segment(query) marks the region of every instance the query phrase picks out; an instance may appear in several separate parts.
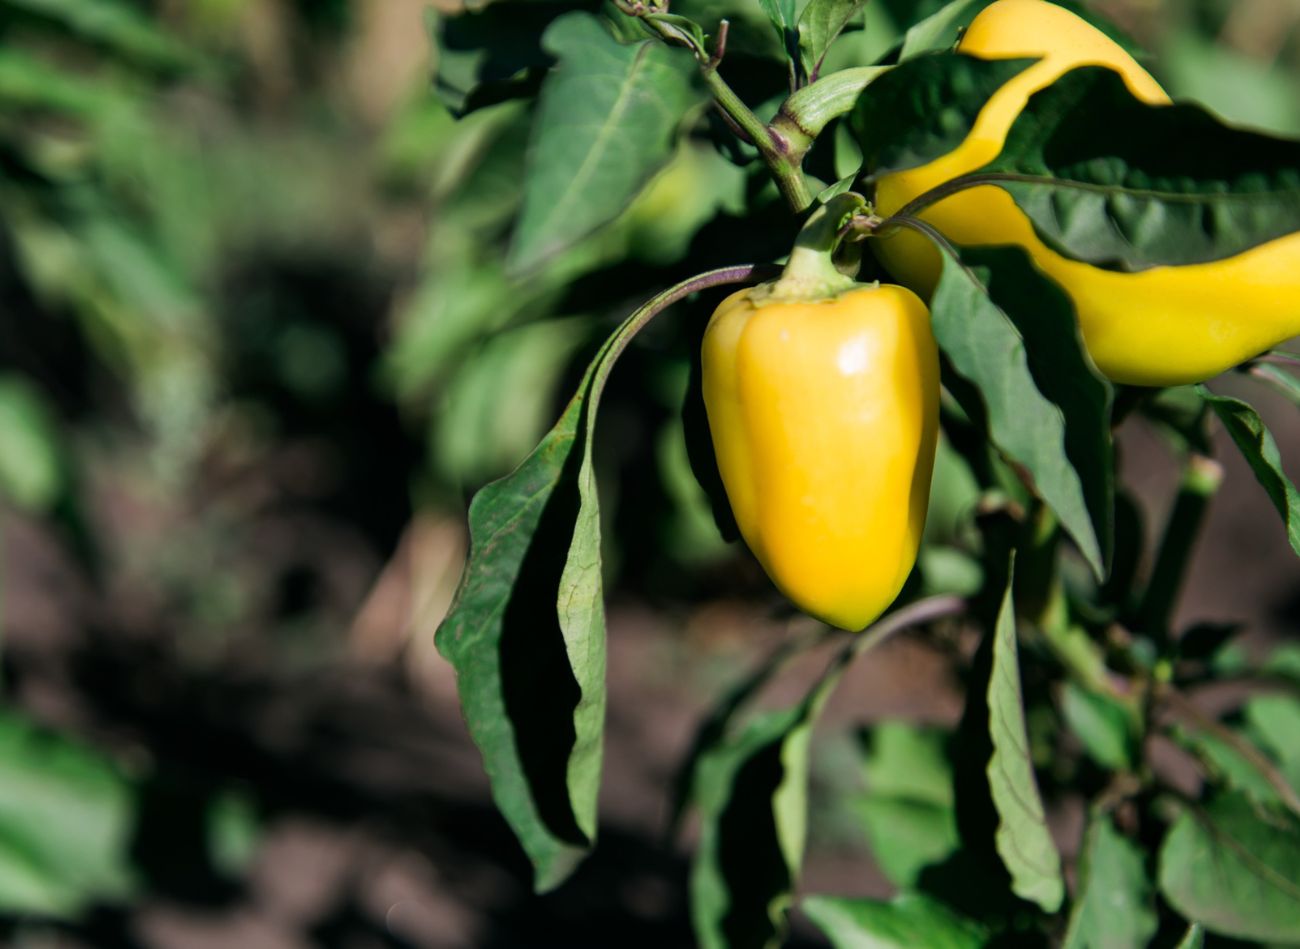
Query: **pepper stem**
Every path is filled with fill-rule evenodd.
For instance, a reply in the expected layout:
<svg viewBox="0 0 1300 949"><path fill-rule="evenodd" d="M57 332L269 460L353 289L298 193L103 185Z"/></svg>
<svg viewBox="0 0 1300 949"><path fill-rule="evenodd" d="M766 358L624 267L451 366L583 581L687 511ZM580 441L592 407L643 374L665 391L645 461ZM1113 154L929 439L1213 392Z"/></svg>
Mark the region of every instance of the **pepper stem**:
<svg viewBox="0 0 1300 949"><path fill-rule="evenodd" d="M832 198L812 214L801 230L780 278L766 287L763 298L784 301L824 299L835 296L855 286L854 279L838 270L832 256L842 241L844 226L852 216L867 205L862 195L846 192Z"/></svg>

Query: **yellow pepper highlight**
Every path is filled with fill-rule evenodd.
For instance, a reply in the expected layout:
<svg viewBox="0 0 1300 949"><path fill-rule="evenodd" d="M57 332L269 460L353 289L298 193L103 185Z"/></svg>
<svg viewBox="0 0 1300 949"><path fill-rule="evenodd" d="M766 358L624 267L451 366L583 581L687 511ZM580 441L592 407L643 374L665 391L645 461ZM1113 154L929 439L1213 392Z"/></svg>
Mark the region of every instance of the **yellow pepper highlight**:
<svg viewBox="0 0 1300 949"><path fill-rule="evenodd" d="M923 529L935 452L939 391L937 351L925 305L912 291L896 286L858 285L836 295L782 295L775 284L745 290L729 296L713 314L702 343L703 396L722 480L743 538L778 588L807 613L838 627L858 631L880 615L896 597L914 564Z"/></svg>
<svg viewBox="0 0 1300 949"><path fill-rule="evenodd" d="M1116 382L1162 387L1204 380L1300 333L1300 234L1287 235L1230 258L1205 264L1155 268L1137 273L1113 272L1065 258L1046 247L1008 193L988 184L959 192L932 205L920 215L959 245L1018 244L1027 250L1041 269L1065 289L1074 302L1085 345L1099 369ZM1149 103L1168 103L1168 97L1154 79L1117 44L1075 14L1044 0L997 0L975 18L959 44L960 51L986 59L1043 57L1004 86L987 103L970 134L956 150L924 166L881 178L875 194L877 212L886 217L937 185L983 166L999 153L1008 130L1030 96L1069 70L1084 65L1103 65L1120 72L1134 95ZM939 255L923 236L898 228L871 243L892 275L929 296L939 276Z"/></svg>

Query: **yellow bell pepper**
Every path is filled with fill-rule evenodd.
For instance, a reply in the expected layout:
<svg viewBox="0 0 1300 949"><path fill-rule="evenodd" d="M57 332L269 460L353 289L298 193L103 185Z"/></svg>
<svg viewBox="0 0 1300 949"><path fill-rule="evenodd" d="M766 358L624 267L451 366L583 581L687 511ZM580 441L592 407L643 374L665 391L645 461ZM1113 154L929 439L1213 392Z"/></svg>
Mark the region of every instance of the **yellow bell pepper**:
<svg viewBox="0 0 1300 949"><path fill-rule="evenodd" d="M1100 370L1114 381L1138 385L1172 385L1204 380L1300 332L1300 233L1284 236L1227 259L1203 264L1155 268L1137 273L1112 272L1060 256L1038 240L1028 219L1004 190L990 184L961 191L932 205L919 215L959 245L1018 244L1027 250L1041 269L1065 289L1074 302L1085 345ZM959 44L960 51L983 58L1043 57L1005 85L988 102L966 140L954 151L924 166L883 177L876 186L876 211L886 217L931 188L983 166L999 154L1008 129L1031 95L1071 69L1084 65L1105 65L1121 73L1134 95L1151 104L1170 101L1157 82L1117 44L1075 14L1044 0L997 0L975 18ZM892 276L928 296L939 274L939 255L924 237L899 227L871 243Z"/></svg>
<svg viewBox="0 0 1300 949"><path fill-rule="evenodd" d="M854 284L833 288L784 280L730 295L713 314L702 343L702 391L721 477L743 538L778 588L807 613L841 628L858 631L880 615L897 596L915 561L923 529L936 444L939 389L937 352L925 305L906 287Z"/></svg>

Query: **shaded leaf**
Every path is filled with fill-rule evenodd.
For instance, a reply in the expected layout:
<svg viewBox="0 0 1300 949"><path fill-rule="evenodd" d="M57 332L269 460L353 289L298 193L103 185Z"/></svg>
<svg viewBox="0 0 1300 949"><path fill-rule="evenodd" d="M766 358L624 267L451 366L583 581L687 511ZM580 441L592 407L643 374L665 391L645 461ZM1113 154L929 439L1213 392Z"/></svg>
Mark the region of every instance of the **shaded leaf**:
<svg viewBox="0 0 1300 949"><path fill-rule="evenodd" d="M522 2L497 2L480 11L471 9L456 16L435 15L431 33L438 52L434 89L441 100L454 114L463 114L479 107L513 97L517 86L530 87L530 78L550 65L554 59L542 46L541 40L547 27L561 15L572 9L569 5L526 0Z"/></svg>
<svg viewBox="0 0 1300 949"><path fill-rule="evenodd" d="M599 509L591 457L596 408L613 364L635 333L660 311L699 288L747 280L754 268L742 267L703 275L668 289L632 314L600 349L559 421L515 472L479 491L470 507L471 552L456 597L435 638L438 649L456 668L463 711L472 737L482 753L496 802L534 866L536 887L542 891L560 884L594 841L603 731L605 646L601 580Z"/></svg>
<svg viewBox="0 0 1300 949"><path fill-rule="evenodd" d="M1137 271L1160 265L1182 265L1222 259L1300 229L1300 143L1231 127L1200 107L1193 104L1151 105L1133 96L1120 74L1100 66L1075 69L1033 96L1011 126L999 157L969 176L970 184L993 182L1011 193L1046 244L1065 256L1121 271Z"/></svg>
<svg viewBox="0 0 1300 949"><path fill-rule="evenodd" d="M1153 900L1152 886L1146 872L1143 850L1115 829L1109 815L1097 812L1091 819L1084 841L1080 864L1080 882L1064 945L1065 949L1143 949L1156 931L1158 922Z"/></svg>
<svg viewBox="0 0 1300 949"><path fill-rule="evenodd" d="M989 727L994 751L986 769L992 795L1000 820L996 836L996 848L1012 877L1012 889L1019 897L1035 902L1047 912L1056 912L1065 896L1060 858L1047 827L1045 815L1032 764L1021 690L1014 609L1009 582L994 630L993 664L988 687Z"/></svg>
<svg viewBox="0 0 1300 949"><path fill-rule="evenodd" d="M1300 361L1293 369L1267 363L1258 363L1252 366L1250 370L1252 374L1269 382L1292 402L1300 407L1300 375L1295 374L1300 372Z"/></svg>
<svg viewBox="0 0 1300 949"><path fill-rule="evenodd" d="M1178 944L1177 949L1201 949L1204 945L1204 928L1198 923L1193 923L1188 929Z"/></svg>
<svg viewBox="0 0 1300 949"><path fill-rule="evenodd" d="M973 949L984 946L988 935L979 925L956 914L942 903L921 894L903 893L888 902L821 895L805 897L800 906L837 949Z"/></svg>
<svg viewBox="0 0 1300 949"><path fill-rule="evenodd" d="M860 98L849 120L864 154L864 171L874 177L923 165L957 148L970 132L981 109L995 92L1035 61L1030 59L983 60L952 52L941 52L916 57L895 67L874 80Z"/></svg>
<svg viewBox="0 0 1300 949"><path fill-rule="evenodd" d="M590 13L572 12L554 21L543 36L543 47L559 59L543 84L528 159L522 208L509 256L509 268L515 272L529 271L617 216L650 176L671 157L672 136L688 111L701 101L693 60L682 50L671 49L656 40L621 46Z"/></svg>
<svg viewBox="0 0 1300 949"><path fill-rule="evenodd" d="M1244 707L1243 711L1247 725L1258 740L1279 764L1282 772L1291 786L1300 792L1300 742L1296 741L1300 733L1300 701L1288 695L1265 695L1253 697Z"/></svg>
<svg viewBox="0 0 1300 949"><path fill-rule="evenodd" d="M1133 768L1137 751L1137 741L1125 709L1111 698L1088 690L1068 680L1062 688L1061 712L1070 729L1079 739L1090 756L1102 767L1113 770L1129 770Z"/></svg>
<svg viewBox="0 0 1300 949"><path fill-rule="evenodd" d="M1300 933L1300 828L1295 818L1281 811L1258 808L1244 796L1234 793L1219 796L1203 808L1189 806L1175 821L1161 846L1159 884L1164 897L1183 915L1212 931L1237 938L1288 941Z"/></svg>
<svg viewBox="0 0 1300 949"><path fill-rule="evenodd" d="M1215 395L1202 385L1196 389L1213 410L1253 471L1281 516L1286 527L1289 541L1294 551L1300 555L1300 493L1285 474L1277 444L1258 414L1249 404L1237 399Z"/></svg>
<svg viewBox="0 0 1300 949"><path fill-rule="evenodd" d="M1027 254L1019 248L955 248L939 239L944 264L930 308L937 341L957 374L977 389L982 405L962 404L971 417L985 417L989 436L999 450L1032 477L1035 489L1056 514L1098 576L1103 576L1110 555L1114 493L1110 420L1111 388L1096 372L1083 349L1068 296L1036 269Z"/></svg>

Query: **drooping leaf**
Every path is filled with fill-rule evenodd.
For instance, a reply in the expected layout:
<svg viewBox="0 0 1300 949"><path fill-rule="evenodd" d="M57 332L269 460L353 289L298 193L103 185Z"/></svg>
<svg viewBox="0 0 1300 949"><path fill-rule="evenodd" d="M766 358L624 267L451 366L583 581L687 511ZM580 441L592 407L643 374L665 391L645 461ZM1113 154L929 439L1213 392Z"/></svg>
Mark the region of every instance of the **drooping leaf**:
<svg viewBox="0 0 1300 949"><path fill-rule="evenodd" d="M986 769L992 796L1000 820L996 836L997 850L1012 877L1012 889L1018 896L1036 903L1049 913L1058 910L1065 895L1059 855L1049 831L1032 764L1021 690L1014 609L1009 582L994 629L993 664L988 687L989 729L994 751Z"/></svg>
<svg viewBox="0 0 1300 949"><path fill-rule="evenodd" d="M618 43L593 15L574 11L554 21L543 36L543 47L557 57L558 63L542 85L525 178L523 205L509 256L509 268L516 273L529 271L618 216L643 184L671 157L673 135L688 111L701 101L693 60L682 50L670 48L655 39L628 46Z"/></svg>
<svg viewBox="0 0 1300 949"><path fill-rule="evenodd" d="M1233 398L1214 395L1205 386L1198 386L1197 390L1214 411L1270 498L1283 520L1291 547L1300 556L1300 492L1285 474L1277 444L1257 412L1246 402Z"/></svg>
<svg viewBox="0 0 1300 949"><path fill-rule="evenodd" d="M985 417L990 440L1009 460L1029 474L1038 493L1054 511L1098 576L1103 576L1110 556L1114 494L1110 424L1111 388L1094 369L1083 348L1068 296L1037 270L1020 248L955 248L939 240L943 261L941 276L931 303L932 324L940 347L958 374L978 391L981 404L963 406L972 417Z"/></svg>
<svg viewBox="0 0 1300 949"><path fill-rule="evenodd" d="M496 802L532 862L539 891L559 885L594 841L603 728L605 647L600 566L600 524L591 455L597 405L613 364L635 333L658 312L700 287L747 280L754 268L742 267L706 274L665 291L630 316L598 353L561 418L516 471L481 490L470 506L471 552L456 597L436 636L437 648L456 667L462 708L473 739L482 753Z"/></svg>
<svg viewBox="0 0 1300 949"><path fill-rule="evenodd" d="M1039 237L1063 255L1114 270L1138 271L1161 265L1183 265L1223 259L1300 229L1300 143L1231 127L1195 104L1151 105L1135 97L1117 72L1092 65L1071 71L1032 97L1010 128L1000 156L968 177L971 182L992 182L1007 190L1030 218Z"/></svg>
<svg viewBox="0 0 1300 949"><path fill-rule="evenodd" d="M1300 933L1300 821L1281 810L1260 808L1240 793L1221 794L1203 808L1187 807L1174 823L1161 846L1159 883L1162 894L1179 913L1214 932L1238 938L1266 941L1291 941Z"/></svg>
<svg viewBox="0 0 1300 949"><path fill-rule="evenodd" d="M973 949L984 946L988 935L981 926L960 916L940 902L922 894L903 893L888 901L816 895L802 899L801 908L837 949Z"/></svg>
<svg viewBox="0 0 1300 949"><path fill-rule="evenodd" d="M1035 61L1030 59L982 60L949 51L918 56L877 77L860 97L850 120L864 155L864 171L870 176L878 176L923 165L955 149L969 134L981 109L995 92Z"/></svg>
<svg viewBox="0 0 1300 949"><path fill-rule="evenodd" d="M799 55L799 49L797 0L759 0L759 5L771 24L792 68Z"/></svg>
<svg viewBox="0 0 1300 949"><path fill-rule="evenodd" d="M1080 865L1080 882L1064 945L1065 949L1144 949L1157 929L1158 922L1153 901L1153 889L1145 868L1143 850L1116 830L1108 814L1098 813L1093 815L1086 834Z"/></svg>
<svg viewBox="0 0 1300 949"><path fill-rule="evenodd" d="M867 0L810 0L799 16L798 27L799 46L805 74L815 81L827 51L831 44L860 11Z"/></svg>

